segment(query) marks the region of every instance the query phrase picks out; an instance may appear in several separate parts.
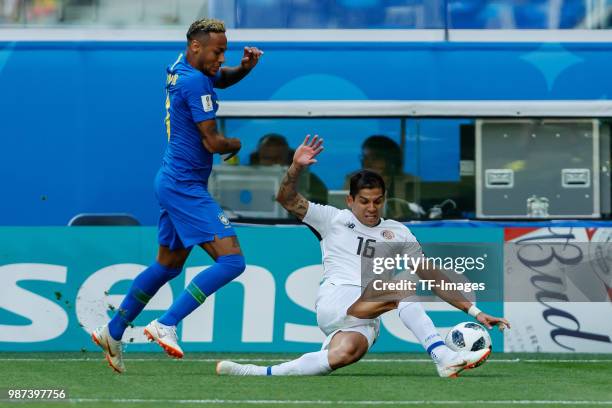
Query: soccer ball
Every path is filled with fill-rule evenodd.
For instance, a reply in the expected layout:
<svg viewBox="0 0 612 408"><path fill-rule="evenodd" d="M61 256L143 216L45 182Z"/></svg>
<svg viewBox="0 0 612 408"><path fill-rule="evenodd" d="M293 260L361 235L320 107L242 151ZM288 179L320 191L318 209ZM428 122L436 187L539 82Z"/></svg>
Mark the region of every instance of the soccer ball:
<svg viewBox="0 0 612 408"><path fill-rule="evenodd" d="M453 327L448 333L445 340L446 345L454 351L476 351L491 347L492 345L490 336L486 328L477 323L471 322L463 322Z"/></svg>

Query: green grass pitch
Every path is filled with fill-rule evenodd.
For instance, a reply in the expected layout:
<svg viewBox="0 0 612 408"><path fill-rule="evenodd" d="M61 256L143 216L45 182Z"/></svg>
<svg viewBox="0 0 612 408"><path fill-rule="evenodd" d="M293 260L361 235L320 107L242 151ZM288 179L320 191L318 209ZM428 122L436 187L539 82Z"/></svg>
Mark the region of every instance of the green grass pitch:
<svg viewBox="0 0 612 408"><path fill-rule="evenodd" d="M323 377L219 377L215 375L215 360L223 358L247 360L263 365L293 358L296 354L232 354L190 353L182 360L171 360L161 353L126 353L127 372L119 376L108 368L101 353L0 353L0 406L19 407L199 407L206 406L229 407L292 407L351 406L373 407L384 406L471 407L537 406L548 407L591 406L612 406L612 356L584 354L495 354L482 367L466 372L458 379L440 379L425 354L370 354L361 362ZM71 400L62 402L26 401L15 403L7 400L8 388L66 389Z"/></svg>

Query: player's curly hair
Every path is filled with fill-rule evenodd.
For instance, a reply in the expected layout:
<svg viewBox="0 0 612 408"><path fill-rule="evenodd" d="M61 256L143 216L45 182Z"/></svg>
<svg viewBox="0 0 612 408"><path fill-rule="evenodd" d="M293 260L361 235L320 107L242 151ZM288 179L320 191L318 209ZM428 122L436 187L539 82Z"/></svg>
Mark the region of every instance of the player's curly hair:
<svg viewBox="0 0 612 408"><path fill-rule="evenodd" d="M217 33L225 33L226 31L225 25L223 21L217 19L203 18L192 23L187 32L186 36L188 41L191 41L196 36L200 34L208 34L212 32Z"/></svg>

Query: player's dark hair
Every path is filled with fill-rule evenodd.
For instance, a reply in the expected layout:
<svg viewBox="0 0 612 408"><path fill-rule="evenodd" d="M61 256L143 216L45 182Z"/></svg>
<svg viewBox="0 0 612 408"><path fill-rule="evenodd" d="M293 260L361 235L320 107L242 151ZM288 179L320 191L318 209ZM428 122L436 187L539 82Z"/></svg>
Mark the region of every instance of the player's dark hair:
<svg viewBox="0 0 612 408"><path fill-rule="evenodd" d="M258 145L258 150L264 145L280 146L289 148L289 144L284 136L276 133L269 133L260 138Z"/></svg>
<svg viewBox="0 0 612 408"><path fill-rule="evenodd" d="M287 152L283 165L291 165L294 152L294 150L290 148L288 143L286 139L283 135L276 133L268 133L260 138L257 145L257 149L249 155L249 165L256 165L260 164L259 154L261 150L264 146L275 146L282 147L286 148Z"/></svg>
<svg viewBox="0 0 612 408"><path fill-rule="evenodd" d="M383 135L372 135L365 140L362 145L362 151L365 156L366 152L376 158L384 158L387 162L391 174L401 173L403 160L400 146L395 141L388 137ZM362 155L362 162L364 158Z"/></svg>
<svg viewBox="0 0 612 408"><path fill-rule="evenodd" d="M207 35L212 32L217 33L225 33L226 31L225 26L223 21L215 19L203 18L192 23L188 30L186 35L188 42L192 40L196 37L200 35Z"/></svg>
<svg viewBox="0 0 612 408"><path fill-rule="evenodd" d="M354 199L359 191L366 188L368 189L379 188L382 190L383 196L386 191L385 183L381 175L373 171L369 170L361 170L352 175L350 179L350 189L349 193Z"/></svg>

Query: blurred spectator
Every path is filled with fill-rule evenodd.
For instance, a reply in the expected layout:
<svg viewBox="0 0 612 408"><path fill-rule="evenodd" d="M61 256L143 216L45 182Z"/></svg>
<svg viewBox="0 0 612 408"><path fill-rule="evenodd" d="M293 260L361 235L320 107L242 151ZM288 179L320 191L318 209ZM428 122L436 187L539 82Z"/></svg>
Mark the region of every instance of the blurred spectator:
<svg viewBox="0 0 612 408"><path fill-rule="evenodd" d="M59 7L58 0L33 0L26 3L26 22L30 23L39 24L55 23L58 21L59 11Z"/></svg>
<svg viewBox="0 0 612 408"><path fill-rule="evenodd" d="M253 165L270 166L274 165L289 166L292 162L294 150L290 148L286 138L280 134L270 133L262 137L258 143L257 150L251 153L249 157L249 164ZM305 180L301 180L300 185L300 193L309 200L321 204L327 204L327 197L328 191L321 179L311 172L304 172L305 176Z"/></svg>
<svg viewBox="0 0 612 408"><path fill-rule="evenodd" d="M23 4L23 0L0 0L0 23L6 23L8 24L13 23L17 23L19 20L19 14L20 8Z"/></svg>
<svg viewBox="0 0 612 408"><path fill-rule="evenodd" d="M249 161L251 165L261 165L266 166L278 164L279 165L290 165L292 160L293 150L290 149L287 141L284 136L275 133L271 133L263 136L258 143L257 150L250 154Z"/></svg>
<svg viewBox="0 0 612 408"><path fill-rule="evenodd" d="M362 145L362 153L360 159L362 169L368 169L377 172L382 176L385 182L387 191L387 203L384 216L387 218L398 219L404 219L418 217L422 215L419 210L415 210L417 206L406 201L407 194L406 187L413 184L419 179L417 177L403 173L403 155L400 147L395 141L388 137L383 135L374 135L367 138ZM346 176L345 185L345 189L348 189L350 174Z"/></svg>

